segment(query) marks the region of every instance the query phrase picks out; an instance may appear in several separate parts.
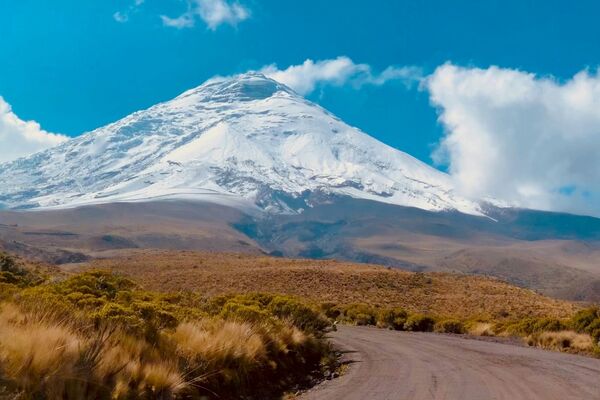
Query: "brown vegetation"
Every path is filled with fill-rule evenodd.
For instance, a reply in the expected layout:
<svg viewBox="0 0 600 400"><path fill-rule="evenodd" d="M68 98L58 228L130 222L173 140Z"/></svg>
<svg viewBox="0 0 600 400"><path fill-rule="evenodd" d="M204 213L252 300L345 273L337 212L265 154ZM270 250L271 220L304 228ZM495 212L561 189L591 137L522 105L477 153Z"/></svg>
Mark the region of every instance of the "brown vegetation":
<svg viewBox="0 0 600 400"><path fill-rule="evenodd" d="M295 298L260 294L208 298L192 294L165 294L143 290L132 281L122 276L102 271L92 271L67 277L61 276L45 279L10 257L0 254L0 285L5 294L0 302L0 395L7 393L12 398L37 399L109 399L280 398L285 391L294 390L314 383L314 379L335 368L336 359L328 343L322 339L324 331L331 324L317 310Z"/></svg>
<svg viewBox="0 0 600 400"><path fill-rule="evenodd" d="M140 251L109 259L95 261L90 266L106 268L121 272L155 290L187 290L214 295L257 292L281 293L302 297L319 306L326 316L339 322L360 325L376 325L383 328L412 331L429 331L486 336L509 336L522 338L531 345L562 351L591 353L597 351L596 344L600 338L600 316L595 309L584 309L575 303L548 298L530 290L516 287L492 278L442 273L414 273L375 266L332 261L299 260L226 253L216 253Z"/></svg>
<svg viewBox="0 0 600 400"><path fill-rule="evenodd" d="M582 334L572 331L561 331L557 332L546 331L533 334L526 339L529 345L551 350L575 352L576 353L589 353L595 350L593 339L589 334Z"/></svg>
<svg viewBox="0 0 600 400"><path fill-rule="evenodd" d="M356 303L365 303L373 306L400 307L414 313L430 314L460 318L502 318L544 317L567 318L579 308L574 303L552 299L524 289L490 278L444 273L414 273L374 266L333 261L300 260L226 253L190 252L135 251L113 258L95 261L80 268L106 268L128 275L148 289L163 291L190 290L209 296L231 293L263 292L289 294L320 303L328 302L345 305Z"/></svg>
<svg viewBox="0 0 600 400"><path fill-rule="evenodd" d="M94 262L59 274L0 253L0 394L36 399L76 399L274 398L314 383L314 378L336 368L334 353L322 336L332 321L398 330L524 337L530 345L563 351L589 353L598 350L596 343L600 337L600 311L596 308L581 309L572 303L553 300L493 279L445 274L416 274L372 266L325 261L294 260L232 254L146 251Z"/></svg>

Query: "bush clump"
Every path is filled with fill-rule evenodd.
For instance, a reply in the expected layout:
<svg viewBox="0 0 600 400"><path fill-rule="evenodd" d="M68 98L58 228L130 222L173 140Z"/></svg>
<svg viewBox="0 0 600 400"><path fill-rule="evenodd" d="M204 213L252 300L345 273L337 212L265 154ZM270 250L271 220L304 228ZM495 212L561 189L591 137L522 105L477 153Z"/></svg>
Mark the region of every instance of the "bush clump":
<svg viewBox="0 0 600 400"><path fill-rule="evenodd" d="M403 330L408 317L408 312L401 308L387 308L380 310L377 316L377 326L383 328L398 330Z"/></svg>
<svg viewBox="0 0 600 400"><path fill-rule="evenodd" d="M91 271L57 282L16 288L0 304L0 384L10 392L23 398L40 399L110 399L154 398L167 399L203 398L279 398L284 391L310 384L309 377L334 368L337 360L329 344L320 339L330 322L314 308L293 297L262 294L227 296L207 300L189 293L167 294L145 291L132 281L122 276L104 271Z"/></svg>
<svg viewBox="0 0 600 400"><path fill-rule="evenodd" d="M17 287L26 287L40 284L44 279L31 271L27 269L13 257L6 253L0 251L0 284L9 285L13 285Z"/></svg>
<svg viewBox="0 0 600 400"><path fill-rule="evenodd" d="M360 326L375 325L377 321L377 313L376 309L366 304L352 304L343 308L342 315L341 313L340 318L343 322L350 323Z"/></svg>
<svg viewBox="0 0 600 400"><path fill-rule="evenodd" d="M525 337L532 334L546 331L553 332L564 330L568 328L567 324L557 319L549 318L526 318L518 321L510 322L503 324L497 324L495 328L499 331L502 331L509 335Z"/></svg>
<svg viewBox="0 0 600 400"><path fill-rule="evenodd" d="M453 319L448 319L437 322L433 328L435 332L443 333L464 334L466 330L464 325L461 321Z"/></svg>
<svg viewBox="0 0 600 400"><path fill-rule="evenodd" d="M314 309L296 299L289 296L281 296L279 295L272 298L268 305L268 309L272 314L281 319L288 320L294 325L305 331L315 333L321 332L331 325L329 321L320 313Z"/></svg>
<svg viewBox="0 0 600 400"><path fill-rule="evenodd" d="M320 312L315 308L304 303L300 300L291 296L265 294L261 293L232 296L221 296L215 299L203 308L211 315L217 314L226 319L259 322L272 317L287 321L307 332L318 335L331 325L330 321Z"/></svg>
<svg viewBox="0 0 600 400"><path fill-rule="evenodd" d="M418 314L414 314L409 316L404 325L404 330L409 331L428 332L432 332L434 328L436 322L434 318L429 316Z"/></svg>
<svg viewBox="0 0 600 400"><path fill-rule="evenodd" d="M571 320L571 326L576 332L589 334L592 337L596 344L600 346L600 308L596 307L592 307L587 309L581 310L575 314Z"/></svg>

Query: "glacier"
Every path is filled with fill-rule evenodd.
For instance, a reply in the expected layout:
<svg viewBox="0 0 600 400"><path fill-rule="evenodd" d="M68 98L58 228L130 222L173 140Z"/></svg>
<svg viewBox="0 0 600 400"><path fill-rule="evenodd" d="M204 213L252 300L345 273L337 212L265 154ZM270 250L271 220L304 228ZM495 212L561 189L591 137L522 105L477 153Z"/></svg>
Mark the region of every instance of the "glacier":
<svg viewBox="0 0 600 400"><path fill-rule="evenodd" d="M257 212L295 213L338 196L347 196L434 211L451 210L477 215L483 215L480 203L458 195L448 175L348 125L326 110L302 97L289 88L259 73L246 73L229 78L213 79L171 100L134 113L122 119L39 153L0 165L0 207L11 209L40 209L73 207L92 204L175 199L211 201Z"/></svg>

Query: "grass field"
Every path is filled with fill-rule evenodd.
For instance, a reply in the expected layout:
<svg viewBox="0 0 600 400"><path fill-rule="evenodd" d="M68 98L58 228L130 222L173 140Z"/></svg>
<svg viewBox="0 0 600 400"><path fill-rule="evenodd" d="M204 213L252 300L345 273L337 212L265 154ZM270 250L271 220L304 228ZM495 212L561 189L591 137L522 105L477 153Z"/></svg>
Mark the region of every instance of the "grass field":
<svg viewBox="0 0 600 400"><path fill-rule="evenodd" d="M330 302L338 304L364 303L375 306L390 307L401 307L411 312L463 318L505 318L542 317L569 318L579 307L575 303L547 298L528 289L519 288L491 278L441 273L414 273L374 266L333 261L298 260L226 253L155 251L137 251L79 266L82 270L93 268L109 269L128 275L147 289L168 292L183 290L196 292L207 297L224 294L260 292L290 294L318 303Z"/></svg>
<svg viewBox="0 0 600 400"><path fill-rule="evenodd" d="M600 309L557 300L494 279L439 273L413 273L374 266L329 261L297 260L239 254L148 251L136 251L62 268L33 263L0 253L0 398L63 399L96 399L279 398L315 384L338 369L338 354L324 338L334 321L345 324L372 325L395 330L520 337L531 346L583 354L600 354Z"/></svg>
<svg viewBox="0 0 600 400"><path fill-rule="evenodd" d="M280 399L285 393L311 386L337 368L337 357L323 335L332 324L319 310L299 299L283 296L257 294L231 297L206 298L189 293L171 294L149 291L122 275L105 271L92 271L76 274L57 274L0 252L0 399L80 400L139 399L206 399L213 398Z"/></svg>

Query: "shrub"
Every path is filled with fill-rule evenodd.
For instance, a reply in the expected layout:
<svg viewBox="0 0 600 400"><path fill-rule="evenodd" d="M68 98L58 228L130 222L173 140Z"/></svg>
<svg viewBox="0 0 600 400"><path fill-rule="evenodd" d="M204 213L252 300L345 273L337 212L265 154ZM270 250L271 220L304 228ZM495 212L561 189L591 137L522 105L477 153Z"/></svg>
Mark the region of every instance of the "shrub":
<svg viewBox="0 0 600 400"><path fill-rule="evenodd" d="M404 325L404 329L408 331L412 331L429 332L433 331L435 323L435 321L433 317L417 314L409 316Z"/></svg>
<svg viewBox="0 0 600 400"><path fill-rule="evenodd" d="M497 330L505 332L510 335L523 336L527 336L538 332L549 331L554 332L567 329L567 325L557 319L549 318L526 318L519 321L508 323L503 326L499 324L497 326Z"/></svg>
<svg viewBox="0 0 600 400"><path fill-rule="evenodd" d="M308 332L317 333L321 332L331 325L321 314L310 307L293 298L286 296L274 296L268 304L268 310L275 316L279 318L291 321L294 325L303 330Z"/></svg>
<svg viewBox="0 0 600 400"><path fill-rule="evenodd" d="M210 313L226 319L254 322L260 322L274 317L281 320L289 321L295 326L304 331L319 335L328 327L331 325L325 316L310 306L293 297L289 296L262 294L252 294L232 296L220 296L210 301L204 308Z"/></svg>
<svg viewBox="0 0 600 400"><path fill-rule="evenodd" d="M448 319L440 321L435 324L434 331L442 333L465 334L465 329L464 324L460 321L452 319Z"/></svg>
<svg viewBox="0 0 600 400"><path fill-rule="evenodd" d="M320 305L320 309L323 314L328 318L332 320L337 320L343 313L343 309L335 303L331 302L325 302Z"/></svg>
<svg viewBox="0 0 600 400"><path fill-rule="evenodd" d="M43 278L25 268L13 257L3 252L0 252L0 284L7 284L14 285L18 287L25 287L40 284L43 280Z"/></svg>
<svg viewBox="0 0 600 400"><path fill-rule="evenodd" d="M567 325L560 320L552 318L542 318L537 320L533 327L533 332L537 332L545 331L556 332L568 329Z"/></svg>
<svg viewBox="0 0 600 400"><path fill-rule="evenodd" d="M592 323L586 328L586 332L589 333L596 343L600 346L600 318L593 320Z"/></svg>
<svg viewBox="0 0 600 400"><path fill-rule="evenodd" d="M400 330L404 329L404 325L408 317L408 313L404 309L400 308L388 308L380 310L377 316L377 324L379 327L392 329L396 330Z"/></svg>
<svg viewBox="0 0 600 400"><path fill-rule="evenodd" d="M571 324L574 330L578 332L587 332L588 328L596 319L600 319L600 308L594 307L578 311L571 319Z"/></svg>
<svg viewBox="0 0 600 400"><path fill-rule="evenodd" d="M94 272L70 278L62 282L20 290L20 296L14 297L18 304L0 304L0 383L12 394L25 398L58 399L202 398L215 396L223 398L278 398L284 391L310 383L309 376L320 373L325 367L332 369L337 360L331 347L310 332L320 330L328 321L319 313L296 299L283 296L257 295L232 296L203 303L216 312L210 317L197 307L201 302L186 295L165 295L141 290L125 278Z"/></svg>
<svg viewBox="0 0 600 400"><path fill-rule="evenodd" d="M260 308L259 304L249 304L239 303L233 299L228 301L224 304L219 316L224 319L241 321L252 322L260 322L268 319L269 315L267 311Z"/></svg>
<svg viewBox="0 0 600 400"><path fill-rule="evenodd" d="M188 295L168 295L141 290L135 283L124 277L104 271L92 271L70 277L64 281L49 285L44 285L23 290L17 301L22 307L30 312L40 311L46 313L50 312L56 320L77 318L88 320L99 326L105 323L118 325L126 332L143 337L152 342L158 340L159 332L164 329L174 329L179 322L190 319L197 319L206 316L195 304L196 300Z"/></svg>
<svg viewBox="0 0 600 400"><path fill-rule="evenodd" d="M345 322L349 322L353 324L361 326L368 325L375 325L377 312L374 308L368 305L364 304L351 304L344 308L342 320Z"/></svg>

